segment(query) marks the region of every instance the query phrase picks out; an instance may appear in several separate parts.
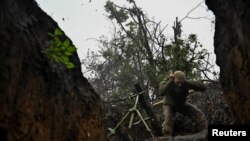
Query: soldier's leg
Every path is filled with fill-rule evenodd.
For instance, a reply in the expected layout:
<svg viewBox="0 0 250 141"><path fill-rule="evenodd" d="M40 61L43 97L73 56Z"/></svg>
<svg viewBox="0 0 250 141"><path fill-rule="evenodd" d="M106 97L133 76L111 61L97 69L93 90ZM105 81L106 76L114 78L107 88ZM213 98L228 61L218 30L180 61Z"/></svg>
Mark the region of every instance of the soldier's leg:
<svg viewBox="0 0 250 141"><path fill-rule="evenodd" d="M189 103L185 103L183 107L180 110L181 113L192 118L192 120L196 122L198 130L201 131L205 130L206 129L207 129L208 124L206 119L204 113L194 105L193 105Z"/></svg>
<svg viewBox="0 0 250 141"><path fill-rule="evenodd" d="M174 119L174 112L172 108L168 105L165 105L164 103L163 107L163 111L164 121L162 125L162 131L164 135L169 135L171 136L173 132L174 121L173 117Z"/></svg>

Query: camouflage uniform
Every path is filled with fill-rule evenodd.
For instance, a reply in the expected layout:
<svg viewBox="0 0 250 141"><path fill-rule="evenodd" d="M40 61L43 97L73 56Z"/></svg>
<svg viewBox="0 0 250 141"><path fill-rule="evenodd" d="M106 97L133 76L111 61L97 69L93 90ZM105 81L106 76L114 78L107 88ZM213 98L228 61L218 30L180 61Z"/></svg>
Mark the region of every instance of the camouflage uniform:
<svg viewBox="0 0 250 141"><path fill-rule="evenodd" d="M175 112L178 112L191 118L195 121L196 121L198 126L199 130L203 130L207 128L207 121L205 117L204 113L195 106L191 104L186 102L186 98L190 89L198 91L204 91L207 89L206 88L202 82L186 80L185 76L183 72L180 73L183 73L181 77L177 76L179 78L183 79L183 82L181 86L177 86L177 85L174 81L174 79L164 80L160 85L160 94L164 96L163 113L164 117L164 121L162 125L162 130L163 134L170 135L172 135L173 131L173 127L174 123L173 123ZM179 73L174 73L177 74Z"/></svg>

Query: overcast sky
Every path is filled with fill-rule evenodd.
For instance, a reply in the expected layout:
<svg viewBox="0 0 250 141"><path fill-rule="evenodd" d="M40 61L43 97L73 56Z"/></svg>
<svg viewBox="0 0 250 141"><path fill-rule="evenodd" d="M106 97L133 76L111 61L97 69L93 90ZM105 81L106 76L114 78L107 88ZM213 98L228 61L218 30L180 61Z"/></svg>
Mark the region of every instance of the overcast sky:
<svg viewBox="0 0 250 141"><path fill-rule="evenodd" d="M93 40L87 40L90 38L97 38L102 35L106 36L110 36L112 31L113 26L111 22L107 19L104 7L106 0L91 0L91 2L88 0L36 0L41 8L57 22L61 28L70 38L74 44L77 48L78 54L81 60L85 57L88 49L93 50L93 51L97 50L97 43ZM166 30L167 34L171 36L173 33L171 26L172 26L176 16L181 19L191 10L196 6L204 0L136 0L137 5L143 9L145 13L147 13L149 18L154 17L156 22L161 20L163 25L169 25ZM187 18L182 21L184 34L188 35L189 33L193 33L198 35L198 39L209 52L213 52L213 41L214 29L213 25L210 20L202 18L198 19L191 19ZM212 12L208 11L204 2L197 8L191 12L189 16L194 18L201 17L206 17L212 19L214 18ZM115 3L122 6L126 3L126 0L111 0Z"/></svg>

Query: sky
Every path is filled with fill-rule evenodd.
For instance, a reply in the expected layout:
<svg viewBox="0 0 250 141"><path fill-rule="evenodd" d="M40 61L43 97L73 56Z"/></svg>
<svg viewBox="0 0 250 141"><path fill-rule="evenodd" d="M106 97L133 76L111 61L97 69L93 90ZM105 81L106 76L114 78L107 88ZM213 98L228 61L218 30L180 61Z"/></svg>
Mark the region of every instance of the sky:
<svg viewBox="0 0 250 141"><path fill-rule="evenodd" d="M72 41L75 46L77 47L77 51L81 61L86 57L88 50L94 51L98 51L98 43L92 39L97 39L102 35L110 37L113 30L113 25L111 21L107 19L107 14L104 9L104 7L106 0L91 0L36 0L40 7L50 16L57 22L60 27ZM173 33L173 32L171 27L177 16L181 19L186 16L187 13L194 9L188 16L197 19L186 18L182 21L183 29L183 35L187 35L191 33L197 34L199 40L203 45L209 52L213 53L214 50L213 46L214 26L211 22L215 18L212 12L208 10L203 0L140 0L136 0L137 5L142 8L149 18L154 18L158 23L160 20L163 25L168 25L165 31L170 37ZM110 0L118 5L125 6L126 0ZM195 8L195 7L203 1L203 3L199 7ZM215 55L213 54L213 61L215 61ZM82 66L83 71L84 73L84 66ZM198 18L200 17L207 17L205 18Z"/></svg>

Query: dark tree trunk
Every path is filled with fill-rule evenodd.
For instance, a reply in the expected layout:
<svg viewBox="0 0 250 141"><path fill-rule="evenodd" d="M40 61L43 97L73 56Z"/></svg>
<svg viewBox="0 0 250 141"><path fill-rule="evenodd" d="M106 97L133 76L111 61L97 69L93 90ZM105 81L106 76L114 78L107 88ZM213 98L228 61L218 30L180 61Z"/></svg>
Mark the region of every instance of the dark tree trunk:
<svg viewBox="0 0 250 141"><path fill-rule="evenodd" d="M0 140L50 141L57 140L78 141L76 140L87 141L100 141L105 140L105 133L101 110L100 99L88 82L83 76L80 69L81 65L78 57L76 53L70 58L77 68L70 70L66 69L63 65L55 63L47 59L43 53L44 48L48 47L50 39L48 33L54 31L58 26L54 21L39 8L34 0L0 0L0 39L1 43L0 52Z"/></svg>
<svg viewBox="0 0 250 141"><path fill-rule="evenodd" d="M238 119L241 123L246 124L250 124L250 0L206 0L206 3L210 9L214 12L216 19L215 32L214 41L215 51L217 58L217 63L220 67L220 79L222 86L224 94L236 119Z"/></svg>
<svg viewBox="0 0 250 141"><path fill-rule="evenodd" d="M141 95L139 97L139 102L140 106L144 109L147 115L151 118L150 122L152 127L152 130L155 136L160 136L162 135L161 128L160 124L156 117L154 112L150 105L146 100L146 99L143 94L140 94L142 91L143 93L143 91L142 87L140 83L136 83L138 84L135 84L136 91Z"/></svg>

